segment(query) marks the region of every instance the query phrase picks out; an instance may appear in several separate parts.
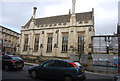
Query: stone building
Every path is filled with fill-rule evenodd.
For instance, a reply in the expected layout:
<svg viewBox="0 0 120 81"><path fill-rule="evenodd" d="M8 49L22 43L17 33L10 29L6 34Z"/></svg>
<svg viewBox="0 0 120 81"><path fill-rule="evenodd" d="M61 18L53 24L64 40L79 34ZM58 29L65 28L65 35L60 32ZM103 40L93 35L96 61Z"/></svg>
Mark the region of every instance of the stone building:
<svg viewBox="0 0 120 81"><path fill-rule="evenodd" d="M19 40L19 36L20 34L12 30L2 26L0 26L0 40L1 38L3 42L2 51L2 52L10 54L15 54L16 52L16 48L18 44Z"/></svg>
<svg viewBox="0 0 120 81"><path fill-rule="evenodd" d="M72 0L72 13L71 13L64 15L53 16L49 17L41 18L37 18L35 17L37 8L35 6L34 8L33 15L29 21L27 22L25 26L22 26L21 33L20 46L18 50L19 50L20 55L24 56L24 57L28 58L38 57L44 60L54 58L69 59L69 56L72 55L86 54L91 53L91 36L93 36L95 31L94 30L94 9L92 9L92 11L80 13L75 13L75 5L76 1L74 0Z"/></svg>

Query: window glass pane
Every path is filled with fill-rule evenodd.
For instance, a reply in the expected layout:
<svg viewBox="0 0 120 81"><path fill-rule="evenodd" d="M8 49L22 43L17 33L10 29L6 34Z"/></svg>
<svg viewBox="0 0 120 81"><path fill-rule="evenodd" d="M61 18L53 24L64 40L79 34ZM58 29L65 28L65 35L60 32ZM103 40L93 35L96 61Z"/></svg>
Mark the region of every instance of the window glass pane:
<svg viewBox="0 0 120 81"><path fill-rule="evenodd" d="M55 61L55 65L53 66L58 67L66 67L65 62L59 61Z"/></svg>
<svg viewBox="0 0 120 81"><path fill-rule="evenodd" d="M84 37L82 33L78 33L78 52L82 53L83 55L84 51Z"/></svg>
<svg viewBox="0 0 120 81"><path fill-rule="evenodd" d="M27 51L28 47L28 35L26 33L24 41L24 47L23 51Z"/></svg>
<svg viewBox="0 0 120 81"><path fill-rule="evenodd" d="M12 59L8 56L4 56L1 58L6 59Z"/></svg>
<svg viewBox="0 0 120 81"><path fill-rule="evenodd" d="M42 67L52 67L54 63L54 61L48 61L42 65L44 66Z"/></svg>
<svg viewBox="0 0 120 81"><path fill-rule="evenodd" d="M48 34L47 47L47 52L52 52L52 46L53 34Z"/></svg>
<svg viewBox="0 0 120 81"><path fill-rule="evenodd" d="M34 51L38 51L39 43L39 34L36 34L35 37L34 47Z"/></svg>
<svg viewBox="0 0 120 81"><path fill-rule="evenodd" d="M68 33L63 33L62 36L62 52L67 52L68 50Z"/></svg>
<svg viewBox="0 0 120 81"><path fill-rule="evenodd" d="M19 57L12 57L13 60L23 60Z"/></svg>

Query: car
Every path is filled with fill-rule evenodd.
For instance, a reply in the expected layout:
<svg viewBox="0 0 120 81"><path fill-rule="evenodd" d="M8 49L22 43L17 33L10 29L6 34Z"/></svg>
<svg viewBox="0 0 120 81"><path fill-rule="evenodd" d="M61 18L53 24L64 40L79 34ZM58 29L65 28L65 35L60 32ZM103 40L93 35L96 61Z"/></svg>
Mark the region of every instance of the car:
<svg viewBox="0 0 120 81"><path fill-rule="evenodd" d="M114 76L113 80L116 81L120 81L120 74L115 76Z"/></svg>
<svg viewBox="0 0 120 81"><path fill-rule="evenodd" d="M2 55L2 68L6 70L19 69L21 69L22 70L24 66L24 62L20 57L13 55Z"/></svg>
<svg viewBox="0 0 120 81"><path fill-rule="evenodd" d="M28 68L28 72L31 77L36 78L40 77L41 78L50 79L54 79L58 81L58 80L65 81L74 81L72 80L78 81L85 80L86 78L84 69L82 65L77 62L70 61L66 60L54 59L50 60L48 60L44 62L43 63L36 66L31 66Z"/></svg>

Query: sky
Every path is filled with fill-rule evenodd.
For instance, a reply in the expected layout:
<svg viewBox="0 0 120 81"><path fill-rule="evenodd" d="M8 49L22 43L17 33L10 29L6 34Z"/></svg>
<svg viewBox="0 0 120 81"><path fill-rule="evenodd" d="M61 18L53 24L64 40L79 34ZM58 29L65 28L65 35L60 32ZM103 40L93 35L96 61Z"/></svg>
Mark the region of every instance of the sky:
<svg viewBox="0 0 120 81"><path fill-rule="evenodd" d="M68 14L69 13L69 9L72 9L72 0L1 0L0 3L0 25L1 25L7 28L12 29L12 30L18 32L19 34L21 30L21 26L24 26L28 21L31 17L33 13L33 8L34 6L37 7L36 18L40 18L52 16ZM95 26L95 34L97 35L101 35L112 34L117 31L118 15L118 3L120 0L76 0L76 8L75 12L78 13L86 12L91 11L92 11L92 8L94 8Z"/></svg>
<svg viewBox="0 0 120 81"><path fill-rule="evenodd" d="M119 13L118 18L118 22L120 25L120 0L119 2L118 5L119 3L118 8L118 15Z"/></svg>

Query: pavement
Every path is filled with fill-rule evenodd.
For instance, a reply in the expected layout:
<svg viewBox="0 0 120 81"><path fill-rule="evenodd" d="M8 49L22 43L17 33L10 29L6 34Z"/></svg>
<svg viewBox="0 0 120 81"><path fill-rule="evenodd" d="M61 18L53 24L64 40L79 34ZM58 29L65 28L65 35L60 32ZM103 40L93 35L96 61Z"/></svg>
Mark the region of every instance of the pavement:
<svg viewBox="0 0 120 81"><path fill-rule="evenodd" d="M108 74L95 72L85 71L85 73L95 74L102 75L111 76L113 77L118 74ZM26 65L35 66L39 64L25 62Z"/></svg>

